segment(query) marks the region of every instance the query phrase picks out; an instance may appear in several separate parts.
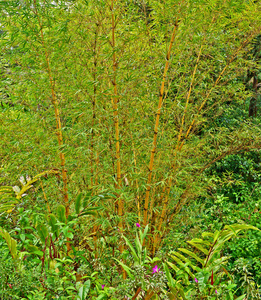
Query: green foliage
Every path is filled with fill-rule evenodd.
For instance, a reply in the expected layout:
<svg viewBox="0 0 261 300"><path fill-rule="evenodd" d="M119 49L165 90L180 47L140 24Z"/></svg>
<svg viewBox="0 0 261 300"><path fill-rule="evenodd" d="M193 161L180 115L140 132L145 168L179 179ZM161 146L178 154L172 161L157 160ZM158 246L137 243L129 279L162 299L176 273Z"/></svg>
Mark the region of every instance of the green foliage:
<svg viewBox="0 0 261 300"><path fill-rule="evenodd" d="M17 242L10 236L8 232L1 228L0 229L0 234L5 240L8 246L8 247L13 259L16 260L18 256L17 253Z"/></svg>
<svg viewBox="0 0 261 300"><path fill-rule="evenodd" d="M199 251L199 255L195 253L195 250L192 251L184 248L178 248L179 252L173 252L170 255L174 263L170 262L163 264L171 291L170 298L187 299L202 299L202 297L209 299L216 299L217 295L219 295L219 299L233 299L233 290L236 286L236 284L232 284L230 280L232 277L225 268L229 258L221 255L225 243L233 237L237 235L241 230L258 229L252 226L244 224L233 224L235 225L225 226L222 231L215 231L214 233L206 232L202 232L202 239L197 238L187 242ZM174 280L168 268L167 264L174 270L176 275ZM246 295L242 295L236 299L243 299ZM180 253L180 252L185 253L186 256ZM223 278L224 276L228 278Z"/></svg>
<svg viewBox="0 0 261 300"><path fill-rule="evenodd" d="M15 299L32 299L30 296L31 293L36 293L36 291L43 296L43 290L41 293L41 285L38 279L39 279L40 275L40 271L38 267L34 262L30 261L27 262L26 267L22 272L17 270L17 267L15 263L7 254L4 250L1 242L0 263L0 270L1 274L0 279L0 287L1 285L0 294L0 300L4 299L8 300ZM41 299L45 299L39 297ZM34 298L35 299L39 298Z"/></svg>
<svg viewBox="0 0 261 300"><path fill-rule="evenodd" d="M212 228L212 230L219 229L224 224L232 224L239 221L246 222L260 229L260 188L260 152L249 152L231 156L229 156L217 163L209 170L212 178L210 190L210 197L204 198L204 209L201 213L201 219L197 219L200 223L202 228ZM232 271L235 267L238 271L237 262L239 258L245 259L246 263L254 276L256 284L260 284L260 265L259 261L260 253L260 231L251 231L240 239L236 239L230 242L226 250L226 254L232 257L228 267ZM235 277L237 282L241 281L239 274ZM204 216L202 213L204 210Z"/></svg>
<svg viewBox="0 0 261 300"><path fill-rule="evenodd" d="M57 208L57 217L60 222L65 223L66 223L66 220L65 209L64 205L59 205Z"/></svg>
<svg viewBox="0 0 261 300"><path fill-rule="evenodd" d="M87 280L84 284L84 285L80 287L78 294L79 300L85 300L88 294L90 287L90 280Z"/></svg>
<svg viewBox="0 0 261 300"><path fill-rule="evenodd" d="M258 297L258 286L260 278L260 231L252 232L238 240L230 241L225 248L223 244L247 225L233 225L241 220L260 229L259 209L260 205L260 49L261 7L258 1L153 0L51 1L28 0L24 1L0 1L0 45L2 50L0 60L0 222L1 229L0 250L8 260L0 279L3 286L3 298L34 299L121 299L126 298L169 299L168 293L189 297L209 292L206 296L231 299L235 296ZM152 272L155 262L165 262L164 272ZM173 254L172 271L167 268L166 257L170 250ZM210 284L212 271L219 287L217 295ZM236 269L236 285L225 276ZM187 249L184 245L187 239L196 250ZM142 224L142 230L133 229L135 222ZM242 266L238 259L247 259ZM7 275L16 268L17 274ZM165 287L168 279L171 291Z"/></svg>
<svg viewBox="0 0 261 300"><path fill-rule="evenodd" d="M12 212L12 211L16 205L21 203L22 196L23 197L27 195L25 192L32 188L34 183L38 181L40 178L49 174L55 174L60 173L55 170L48 170L50 171L45 171L37 175L32 179L28 176L26 176L26 180L22 175L19 180L22 187L16 186L10 187L12 186L1 186L0 189L0 198L1 208L0 212L8 212L8 213Z"/></svg>

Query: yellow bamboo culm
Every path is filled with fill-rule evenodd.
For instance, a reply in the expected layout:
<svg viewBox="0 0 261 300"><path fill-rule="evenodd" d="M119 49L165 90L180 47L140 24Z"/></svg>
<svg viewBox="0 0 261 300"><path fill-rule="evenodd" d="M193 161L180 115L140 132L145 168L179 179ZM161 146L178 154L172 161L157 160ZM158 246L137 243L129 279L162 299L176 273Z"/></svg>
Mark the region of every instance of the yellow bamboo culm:
<svg viewBox="0 0 261 300"><path fill-rule="evenodd" d="M190 85L188 93L186 98L186 102L183 114L182 119L181 125L178 137L177 144L174 155L174 163L176 166L176 161L177 153L179 148L179 144L181 140L183 128L185 121L186 114L193 85L195 77L196 72L199 62L203 47L203 44L205 40L205 37L200 48L196 63L194 68ZM161 231L161 227L167 211L169 196L172 183L172 177L170 176L167 181L167 189L163 206L162 212L159 219L158 227L157 231L159 232ZM158 234L155 235L153 251L154 252L156 247L158 243ZM176 169L175 167L174 165L174 169Z"/></svg>
<svg viewBox="0 0 261 300"><path fill-rule="evenodd" d="M149 172L147 182L147 186L145 196L144 210L143 221L143 225L146 226L147 224L148 211L149 203L149 199L151 187L152 172L153 170L154 160L157 144L157 138L159 123L160 117L163 101L164 90L166 78L169 67L171 50L173 45L176 34L176 33L178 26L178 21L176 21L171 38L168 51L167 53L165 66L163 74L163 77L161 85L160 94L157 112L156 114L156 118L154 130L153 145L151 152L149 167Z"/></svg>
<svg viewBox="0 0 261 300"><path fill-rule="evenodd" d="M40 29L41 38L41 42L45 53L46 66L49 78L49 80L51 88L52 102L54 106L55 111L56 127L56 132L58 140L58 144L60 148L63 146L63 140L61 122L60 115L57 98L54 87L55 85L51 70L50 63L49 55L46 47L43 32L42 25L37 8L37 5L36 0L34 0L34 12L37 18ZM66 218L68 218L69 214L69 202L68 198L67 177L67 171L65 168L65 157L61 150L58 156L60 156L61 166L63 185L63 195L64 203L66 211ZM69 252L70 248L69 239L67 242L67 252Z"/></svg>
<svg viewBox="0 0 261 300"><path fill-rule="evenodd" d="M114 4L114 0L112 0L111 4L112 16L112 37L113 59L113 76L112 80L113 90L113 96L112 100L113 108L114 125L115 129L116 149L116 168L117 172L116 174L117 184L120 189L121 185L121 174L120 153L119 132L119 128L118 107L118 96L116 79L117 63L115 49L115 30L116 26L115 25ZM118 210L118 214L122 216L123 209L122 204L123 206L122 200L119 200Z"/></svg>
<svg viewBox="0 0 261 300"><path fill-rule="evenodd" d="M112 57L113 59L113 75L112 79L113 91L112 103L113 107L113 115L115 131L116 147L116 174L117 188L120 189L122 185L121 181L121 174L120 151L120 144L119 138L120 136L119 131L119 127L118 104L118 95L116 78L117 66L116 51L115 53L116 43L116 36L115 29L116 29L114 9L114 4L115 0L111 0L111 7L112 37L112 44L111 42L113 53ZM120 195L118 195L118 199L116 204L117 206L117 213L120 218L119 227L120 232L123 232L123 220L122 222L123 214L123 201ZM119 247L120 253L122 253L124 249L122 242ZM123 279L126 279L126 273L124 269L122 269Z"/></svg>
<svg viewBox="0 0 261 300"><path fill-rule="evenodd" d="M94 128L96 124L96 101L97 87L95 83L93 86L92 107L92 119L91 146L90 144L91 152L91 159L90 163L91 171L91 184L92 196L94 193L94 185L97 185L98 179L98 173L96 168L96 175L95 172L95 165L98 166L98 153L96 153L96 157L94 159L94 153L95 149L94 144L95 133ZM97 43L99 31L99 23L97 23L96 26L95 32L95 36L93 48L93 72L92 76L93 78L93 82L96 82L97 70L98 59L97 54ZM99 227L99 226L95 224L92 231L93 232L94 250L95 255L95 259L98 259L97 234Z"/></svg>
<svg viewBox="0 0 261 300"><path fill-rule="evenodd" d="M137 201L136 206L137 204L138 217L138 221L140 224L141 220L140 201L140 197L138 193L138 187L139 189L138 181L137 177L135 181L136 186L137 196ZM135 173L137 169L137 164L136 153L133 140L132 133L131 135L132 142L133 154L133 160L135 169Z"/></svg>
<svg viewBox="0 0 261 300"><path fill-rule="evenodd" d="M187 138L195 123L199 114L205 105L214 88L216 87L226 70L229 66L235 59L236 58L238 53L249 43L257 32L255 30L242 44L240 47L238 47L234 54L227 63L223 69L220 73L213 86L209 91L198 109L197 113L189 126L184 139L179 148L179 152L180 151L184 143L184 142Z"/></svg>
<svg viewBox="0 0 261 300"><path fill-rule="evenodd" d="M187 109L188 102L190 97L194 79L196 70L198 65L202 50L202 46L201 46L195 67L193 72L192 79L187 97L187 99L183 115L182 122L178 137L177 144L175 151L174 158L174 162L171 168L173 169L175 174L176 166L176 157L178 152L180 152L186 140L194 125L199 114L205 105L214 88L216 87L229 65L233 62L237 55L249 42L254 35L254 33L252 33L240 46L235 52L231 58L224 67L217 78L212 87L208 92L205 98L202 102L197 111L197 113L189 126L182 141L182 133L184 124L185 116ZM167 191L163 207L158 226L158 232L161 230L162 224L167 212L167 208L170 191L172 184L172 177L169 177L167 181ZM153 249L155 250L157 246L160 242L160 239L158 235L156 235ZM178 205L175 210L180 210L182 206L182 200ZM171 220L174 217L172 216Z"/></svg>

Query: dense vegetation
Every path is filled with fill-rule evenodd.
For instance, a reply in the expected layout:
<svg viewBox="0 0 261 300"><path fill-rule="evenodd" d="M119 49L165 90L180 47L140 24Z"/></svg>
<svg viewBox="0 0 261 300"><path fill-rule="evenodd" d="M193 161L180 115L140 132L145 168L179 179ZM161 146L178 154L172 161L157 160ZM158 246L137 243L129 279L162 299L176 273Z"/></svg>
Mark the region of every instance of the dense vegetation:
<svg viewBox="0 0 261 300"><path fill-rule="evenodd" d="M248 0L179 0L70 0L64 1L10 0L0 2L0 42L2 51L0 55L0 276L0 299L239 299L261 299L261 294L261 126L261 66L261 2Z"/></svg>

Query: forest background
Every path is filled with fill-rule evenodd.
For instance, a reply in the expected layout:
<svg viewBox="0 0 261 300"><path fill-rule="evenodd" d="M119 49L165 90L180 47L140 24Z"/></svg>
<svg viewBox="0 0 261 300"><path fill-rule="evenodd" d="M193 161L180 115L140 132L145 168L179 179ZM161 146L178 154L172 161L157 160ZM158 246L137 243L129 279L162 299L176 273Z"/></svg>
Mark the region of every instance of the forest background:
<svg viewBox="0 0 261 300"><path fill-rule="evenodd" d="M1 14L0 97L0 155L1 159L0 180L0 270L0 299L236 299L260 299L261 272L260 211L261 132L260 128L261 50L261 3L257 1L128 0L94 1L79 0L65 1L0 1ZM242 231L240 237L226 242L242 230L251 228L256 230Z"/></svg>

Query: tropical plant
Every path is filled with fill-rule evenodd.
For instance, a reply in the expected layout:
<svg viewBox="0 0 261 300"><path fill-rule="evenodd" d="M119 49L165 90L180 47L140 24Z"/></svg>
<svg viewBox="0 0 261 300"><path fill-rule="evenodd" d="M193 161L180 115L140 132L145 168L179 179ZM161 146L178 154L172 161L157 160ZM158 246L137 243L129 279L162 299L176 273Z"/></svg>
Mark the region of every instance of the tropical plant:
<svg viewBox="0 0 261 300"><path fill-rule="evenodd" d="M247 230L251 229L258 230L256 227L245 224L234 224L232 225L227 225L220 231L202 233L202 239L196 238L188 242L194 249L193 251L183 248L178 248L179 251L175 251L170 254L171 257L174 262L167 262L164 267L168 280L171 291L169 295L170 299L215 299L219 296L219 299L234 299L232 289L237 286L231 282L232 277L228 272L225 267L228 261L229 257L221 255L225 243L238 234L242 230ZM175 271L175 278L174 280L169 270L168 265ZM243 299L246 295L242 295L236 299ZM199 254L195 254L196 250Z"/></svg>

